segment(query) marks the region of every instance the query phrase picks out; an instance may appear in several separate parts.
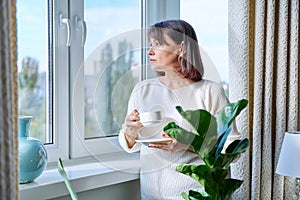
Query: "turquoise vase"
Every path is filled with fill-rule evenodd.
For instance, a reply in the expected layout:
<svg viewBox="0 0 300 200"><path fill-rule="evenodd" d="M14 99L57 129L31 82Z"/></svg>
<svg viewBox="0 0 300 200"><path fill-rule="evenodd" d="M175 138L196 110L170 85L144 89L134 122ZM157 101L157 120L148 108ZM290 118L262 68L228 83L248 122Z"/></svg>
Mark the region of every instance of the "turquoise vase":
<svg viewBox="0 0 300 200"><path fill-rule="evenodd" d="M43 144L37 139L29 137L29 129L31 121L33 117L29 116L18 116L18 129L19 151L19 183L27 183L31 182L41 175L45 169L47 164L47 153L45 148Z"/></svg>

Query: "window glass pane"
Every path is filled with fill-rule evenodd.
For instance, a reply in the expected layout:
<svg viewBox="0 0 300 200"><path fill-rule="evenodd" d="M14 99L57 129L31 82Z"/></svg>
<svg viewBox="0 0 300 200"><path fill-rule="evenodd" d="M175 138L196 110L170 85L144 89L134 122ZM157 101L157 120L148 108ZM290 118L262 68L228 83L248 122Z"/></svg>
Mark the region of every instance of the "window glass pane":
<svg viewBox="0 0 300 200"><path fill-rule="evenodd" d="M121 125L124 120L127 109L128 98L135 83L139 80L140 68L140 49L138 49L140 36L139 29L141 23L140 16L140 0L106 0L98 1L86 0L84 3L84 17L87 27L87 39L84 52L85 56L84 71L85 93L85 137L89 138L116 135Z"/></svg>
<svg viewBox="0 0 300 200"><path fill-rule="evenodd" d="M48 132L48 115L49 111L47 106L49 97L47 88L48 82L48 37L48 32L47 1L24 0L20 1L17 1L17 16L18 58L18 91L19 115L27 115L34 116L30 126L30 136L40 139L43 143L52 143L52 136Z"/></svg>
<svg viewBox="0 0 300 200"><path fill-rule="evenodd" d="M194 28L197 34L199 42L202 52L202 57L204 64L205 69L205 73L204 78L212 79L219 83L227 85L228 81L228 0L182 0L180 3L180 18L190 23Z"/></svg>

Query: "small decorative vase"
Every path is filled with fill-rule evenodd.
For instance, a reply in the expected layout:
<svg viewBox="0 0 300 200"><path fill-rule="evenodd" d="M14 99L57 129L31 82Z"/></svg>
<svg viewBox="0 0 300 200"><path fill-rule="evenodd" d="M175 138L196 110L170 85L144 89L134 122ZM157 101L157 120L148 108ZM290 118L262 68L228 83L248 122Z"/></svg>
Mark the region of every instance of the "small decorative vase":
<svg viewBox="0 0 300 200"><path fill-rule="evenodd" d="M45 169L47 164L47 153L45 148L43 144L37 139L29 137L29 128L31 121L33 117L31 116L18 116L18 129L19 151L19 183L27 183L31 182L41 175Z"/></svg>

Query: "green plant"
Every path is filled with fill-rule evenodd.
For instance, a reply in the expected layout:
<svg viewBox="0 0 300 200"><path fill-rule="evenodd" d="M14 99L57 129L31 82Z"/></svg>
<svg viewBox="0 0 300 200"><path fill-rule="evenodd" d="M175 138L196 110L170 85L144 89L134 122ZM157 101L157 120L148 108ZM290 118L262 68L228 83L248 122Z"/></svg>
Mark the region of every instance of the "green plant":
<svg viewBox="0 0 300 200"><path fill-rule="evenodd" d="M64 169L63 163L60 157L58 160L58 171L59 173L62 177L66 186L68 191L70 194L72 200L79 200L77 195L70 182Z"/></svg>
<svg viewBox="0 0 300 200"><path fill-rule="evenodd" d="M226 149L224 153L222 151L226 140L232 128L231 127L233 121L248 104L248 100L243 99L235 103L230 103L226 105L214 116L202 109L196 110L191 110L183 111L181 107L177 106L176 108L183 118L189 122L193 128L193 131L188 131L182 128L173 122L171 122L164 127L164 132L175 139L179 142L188 146L203 160L205 164L201 165L183 164L176 167L177 171L189 176L199 182L203 186L199 189L191 189L188 194L184 192L182 193L182 197L187 200L225 200L229 199L235 190L240 187L243 181L231 178L227 178L231 164L239 155L247 150L249 146L249 141L247 138L233 141Z"/></svg>

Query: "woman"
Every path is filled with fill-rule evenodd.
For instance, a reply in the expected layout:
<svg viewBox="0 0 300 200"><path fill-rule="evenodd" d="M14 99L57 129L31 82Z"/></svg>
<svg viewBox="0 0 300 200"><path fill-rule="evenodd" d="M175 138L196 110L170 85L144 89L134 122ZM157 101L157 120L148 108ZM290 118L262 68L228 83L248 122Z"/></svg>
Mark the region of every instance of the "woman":
<svg viewBox="0 0 300 200"><path fill-rule="evenodd" d="M150 79L141 82L136 85L129 100L128 107L128 113L124 124L119 136L119 141L122 147L128 152L133 152L140 151L141 165L141 191L143 200L165 199L182 199L181 192L187 192L191 189L199 188L199 184L191 178L180 173L175 170L177 166L183 163L197 164L204 163L196 154L192 152L185 146L179 143L174 138L166 142L154 143L139 143L135 141L146 135L153 134L152 138L167 137L162 131L164 126L170 121L174 121L182 127L189 129L189 124L181 118L180 114L176 111L175 107L179 105L185 110L205 109L214 115L228 102L224 90L217 83L207 80L202 79L204 71L197 39L195 32L192 26L183 20L170 20L157 23L150 27L148 34L150 46L148 53L152 70L158 74L158 78ZM160 110L164 119L161 123L151 126L145 126L141 123L139 114L145 112L154 111Z"/></svg>

